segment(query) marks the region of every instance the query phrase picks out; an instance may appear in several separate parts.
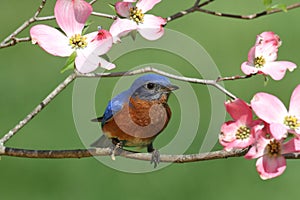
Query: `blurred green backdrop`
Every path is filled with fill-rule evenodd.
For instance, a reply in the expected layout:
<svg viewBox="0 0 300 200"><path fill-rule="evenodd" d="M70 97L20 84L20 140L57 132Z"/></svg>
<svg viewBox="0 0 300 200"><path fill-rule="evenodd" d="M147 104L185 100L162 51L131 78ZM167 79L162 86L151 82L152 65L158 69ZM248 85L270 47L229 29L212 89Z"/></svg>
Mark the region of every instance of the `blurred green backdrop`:
<svg viewBox="0 0 300 200"><path fill-rule="evenodd" d="M297 198L300 174L299 169L300 161L289 159L287 169L282 176L268 181L261 181L255 168L255 160L246 160L242 158L236 158L184 164L173 164L161 170L144 174L133 174L121 172L107 167L94 158L53 160L41 159L29 159L9 157L2 157L0 164L0 191L1 199L116 199L164 199L168 198L177 199L252 199L257 197L270 199ZM241 75L240 64L247 59L248 50L254 43L256 35L264 31L274 31L282 38L283 44L279 51L279 60L289 60L299 64L300 29L299 24L300 8L284 13L280 13L251 20L244 20L223 18L200 13L194 13L169 23L166 27L185 34L197 41L204 47L214 60L223 76ZM51 56L29 42L19 44L13 47L1 49L0 58L1 62L0 85L1 96L0 101L0 120L1 134L2 136L28 113L71 72L61 74L60 70L66 59ZM33 149L61 149L84 148L75 128L72 112L72 86L69 86L41 113L7 143L8 146ZM264 91L278 95L287 105L292 91L299 82L300 73L298 69L292 73L288 72L285 78L278 82L270 80L265 87L263 77L255 77L248 80L234 81L225 83L227 89L248 102L257 91ZM40 2L36 0L23 1L11 0L1 2L0 13L0 39L2 40L19 26L34 13ZM132 67L146 63L158 62L173 66L187 76L192 76L194 72L186 61L167 53L153 51L146 56L139 52L126 55L116 61L118 68L112 71L123 71ZM240 14L251 14L263 9L261 0L218 0L205 8L221 12ZM187 153L197 153L205 131L210 118L209 101L206 86L193 86L200 100L201 116L200 127L196 137ZM153 9L151 13L166 17L192 5L194 0L164 0ZM102 79L107 88L100 88L95 99L97 103L97 112L102 113L107 102L110 98L113 85L118 78ZM176 122L180 120L179 102L172 98L171 103L175 114L165 133L175 132L178 127ZM116 1L100 0L94 6L95 11L114 14L107 4ZM95 27L100 24L107 30L112 21L107 19L92 17ZM159 147L172 138L172 134L162 134L156 141ZM42 15L52 15L55 1L49 1ZM27 28L20 36L28 36ZM283 2L289 4L297 1L287 0ZM53 21L46 24L56 25ZM218 144L214 149L221 149Z"/></svg>

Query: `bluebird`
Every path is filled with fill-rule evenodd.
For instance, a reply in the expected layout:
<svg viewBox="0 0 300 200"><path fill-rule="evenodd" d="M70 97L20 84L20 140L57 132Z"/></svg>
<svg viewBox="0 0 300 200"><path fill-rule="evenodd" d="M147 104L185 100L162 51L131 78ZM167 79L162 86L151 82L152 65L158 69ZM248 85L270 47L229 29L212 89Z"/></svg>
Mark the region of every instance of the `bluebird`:
<svg viewBox="0 0 300 200"><path fill-rule="evenodd" d="M122 92L109 101L103 116L93 120L101 123L103 135L90 146L95 147L102 147L100 148L112 147L112 143L116 147L140 147L142 148L147 147L148 153L152 153L151 163L154 163L155 168L159 162L160 156L159 151L153 148L153 140L166 128L171 116L171 111L167 103L170 93L179 88L178 86L171 84L170 80L164 76L153 74L147 74L136 79L128 90Z"/></svg>

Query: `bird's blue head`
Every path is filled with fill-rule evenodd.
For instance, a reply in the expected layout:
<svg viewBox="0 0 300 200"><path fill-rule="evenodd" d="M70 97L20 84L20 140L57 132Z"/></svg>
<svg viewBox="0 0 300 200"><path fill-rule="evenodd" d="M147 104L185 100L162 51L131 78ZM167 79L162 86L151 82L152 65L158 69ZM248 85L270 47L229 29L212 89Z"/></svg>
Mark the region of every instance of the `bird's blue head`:
<svg viewBox="0 0 300 200"><path fill-rule="evenodd" d="M160 75L154 74L148 74L142 76L135 80L133 84L131 86L130 90L132 94L131 97L135 98L136 97L143 100L151 100L149 101L156 100L160 100L162 96L166 97L166 101L171 91L175 90L180 88L177 86L172 84L168 78Z"/></svg>

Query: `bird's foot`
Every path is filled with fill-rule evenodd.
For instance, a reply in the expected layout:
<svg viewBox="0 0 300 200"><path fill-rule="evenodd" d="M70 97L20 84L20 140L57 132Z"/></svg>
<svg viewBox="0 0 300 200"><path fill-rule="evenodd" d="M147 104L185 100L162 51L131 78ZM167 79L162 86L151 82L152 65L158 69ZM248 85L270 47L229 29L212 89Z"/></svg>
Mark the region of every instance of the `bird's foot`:
<svg viewBox="0 0 300 200"><path fill-rule="evenodd" d="M154 168L156 168L160 161L160 154L158 150L154 149L152 152L151 163L150 161L151 165L153 163L154 164Z"/></svg>
<svg viewBox="0 0 300 200"><path fill-rule="evenodd" d="M112 160L116 160L115 155L119 155L120 153L121 148L122 150L122 144L123 143L119 142L115 144L113 150L112 148L111 158Z"/></svg>

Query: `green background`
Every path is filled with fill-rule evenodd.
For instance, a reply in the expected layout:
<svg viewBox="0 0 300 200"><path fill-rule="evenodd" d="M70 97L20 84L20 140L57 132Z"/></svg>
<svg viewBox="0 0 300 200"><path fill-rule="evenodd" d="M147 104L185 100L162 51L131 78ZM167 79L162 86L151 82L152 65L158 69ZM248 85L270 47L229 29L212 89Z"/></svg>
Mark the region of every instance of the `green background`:
<svg viewBox="0 0 300 200"><path fill-rule="evenodd" d="M0 163L0 199L7 199L161 199L244 199L263 198L268 199L297 198L300 178L299 160L288 160L287 169L282 176L265 182L260 179L255 168L255 160L248 160L241 158L234 158L182 164L174 164L154 172L142 174L125 173L107 167L94 158L53 160L49 159L28 159L2 156ZM246 60L249 48L254 44L255 36L261 32L271 30L281 37L283 44L279 51L279 60L289 60L299 64L300 29L299 24L300 10L296 9L285 13L279 13L252 20L230 19L199 13L194 13L173 21L167 25L167 28L178 31L194 39L206 49L218 67L221 76L241 75L240 64ZM0 85L0 129L2 136L22 119L53 89L71 72L59 73L66 59L50 55L28 42L1 50L0 57L1 62ZM72 111L72 84L13 138L6 144L12 147L35 149L67 149L84 148L75 128ZM264 79L260 76L245 80L226 82L226 88L248 102L256 92L264 91L277 95L287 106L292 91L299 82L299 68L292 73L288 72L283 80L279 81L270 80L264 87ZM148 50L125 55L116 61L117 67L114 71L123 71L142 64L154 62L172 66L188 77L195 74L188 62L171 54ZM0 14L0 40L4 39L34 13L40 2L36 0L12 1L1 1ZM240 14L251 14L264 9L261 0L218 0L205 8L221 12ZM203 137L201 133L206 131L210 118L210 102L206 87L193 85L199 100L201 115L200 128L187 153L198 153ZM166 17L192 5L194 0L164 0L150 12ZM162 135L157 138L156 146L160 147L172 140L172 133L176 132L180 118L179 102L173 96L169 101L174 111L172 121ZM104 84L99 89L95 98L97 113L102 113L107 102L111 97L111 91L118 78L102 79ZM95 11L114 14L107 4L115 1L99 1L94 6ZM95 27L100 24L107 30L112 21L108 19L92 17ZM52 15L55 1L48 1L42 15ZM28 36L28 28L20 36ZM55 25L55 21L42 23ZM220 145L216 144L215 149L221 149ZM286 4L297 2L286 0Z"/></svg>

